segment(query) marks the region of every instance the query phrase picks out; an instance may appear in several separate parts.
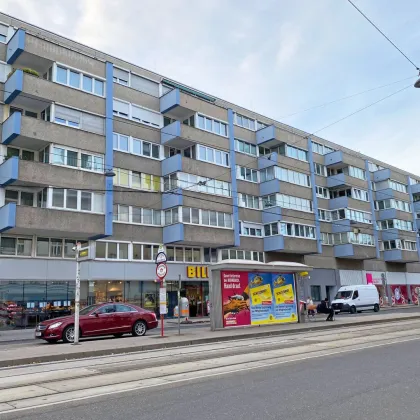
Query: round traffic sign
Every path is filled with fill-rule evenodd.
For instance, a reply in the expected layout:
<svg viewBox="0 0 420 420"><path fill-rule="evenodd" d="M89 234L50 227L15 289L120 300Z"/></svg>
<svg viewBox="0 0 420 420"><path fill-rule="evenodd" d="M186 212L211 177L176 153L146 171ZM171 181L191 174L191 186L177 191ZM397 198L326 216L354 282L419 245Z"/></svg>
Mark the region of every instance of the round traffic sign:
<svg viewBox="0 0 420 420"><path fill-rule="evenodd" d="M167 273L167 266L165 263L161 263L156 266L156 272L157 276L160 280L164 279Z"/></svg>

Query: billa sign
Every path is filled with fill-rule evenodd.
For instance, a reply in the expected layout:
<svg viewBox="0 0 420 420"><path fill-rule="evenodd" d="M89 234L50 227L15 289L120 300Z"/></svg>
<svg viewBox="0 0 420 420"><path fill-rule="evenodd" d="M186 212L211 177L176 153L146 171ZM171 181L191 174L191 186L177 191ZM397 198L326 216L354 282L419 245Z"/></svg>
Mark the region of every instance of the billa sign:
<svg viewBox="0 0 420 420"><path fill-rule="evenodd" d="M208 277L208 267L206 266L187 266L187 278L203 278L207 279Z"/></svg>

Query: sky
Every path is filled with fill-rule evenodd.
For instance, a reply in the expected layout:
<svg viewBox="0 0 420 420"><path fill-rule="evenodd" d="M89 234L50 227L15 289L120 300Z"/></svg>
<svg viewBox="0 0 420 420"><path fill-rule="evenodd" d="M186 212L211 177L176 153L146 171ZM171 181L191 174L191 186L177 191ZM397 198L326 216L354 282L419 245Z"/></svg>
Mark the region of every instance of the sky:
<svg viewBox="0 0 420 420"><path fill-rule="evenodd" d="M418 71L391 45L345 0L73 0L69 2L50 0L1 0L1 11L133 63L190 86L308 132L313 133L338 120L415 82ZM420 90L411 87L316 134L321 137L419 175L420 142L419 138ZM417 0L354 0L355 4L380 27L409 58L420 68L420 4ZM302 110L397 81L393 85L304 112Z"/></svg>

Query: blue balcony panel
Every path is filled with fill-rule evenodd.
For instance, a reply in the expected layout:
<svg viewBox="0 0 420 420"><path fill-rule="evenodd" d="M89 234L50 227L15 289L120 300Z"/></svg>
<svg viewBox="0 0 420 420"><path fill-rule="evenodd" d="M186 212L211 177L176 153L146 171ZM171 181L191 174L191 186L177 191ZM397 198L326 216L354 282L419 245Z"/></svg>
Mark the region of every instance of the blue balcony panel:
<svg viewBox="0 0 420 420"><path fill-rule="evenodd" d="M349 198L346 196L342 196L344 197L333 198L335 199L330 199L328 203L329 205L329 210L332 210L344 208L348 208L349 206Z"/></svg>
<svg viewBox="0 0 420 420"><path fill-rule="evenodd" d="M387 189L377 190L376 193L376 199L377 201L390 199L395 198L395 192L394 190L390 188L385 188Z"/></svg>
<svg viewBox="0 0 420 420"><path fill-rule="evenodd" d="M162 208L163 210L183 205L183 196L182 189L175 189L175 190L168 192L163 193L162 196Z"/></svg>
<svg viewBox="0 0 420 420"><path fill-rule="evenodd" d="M7 104L11 104L15 99L23 90L23 70L17 69L7 80L5 84L4 95L4 102Z"/></svg>
<svg viewBox="0 0 420 420"><path fill-rule="evenodd" d="M334 188L344 186L346 185L346 177L344 173L340 173L332 176L327 177L327 187L330 188Z"/></svg>
<svg viewBox="0 0 420 420"><path fill-rule="evenodd" d="M259 145L263 145L268 148L274 147L278 145L280 141L276 138L276 128L274 125L270 125L257 131L256 134L257 144Z"/></svg>
<svg viewBox="0 0 420 420"><path fill-rule="evenodd" d="M420 212L420 201L415 202L413 204L413 208L415 212Z"/></svg>
<svg viewBox="0 0 420 420"><path fill-rule="evenodd" d="M200 111L203 107L203 99L199 98L195 95L191 95L184 92L177 88L168 92L160 98L160 112L165 115L174 119L183 121L193 115L198 111ZM222 119L226 122L227 114ZM201 112L207 113L203 111Z"/></svg>
<svg viewBox="0 0 420 420"><path fill-rule="evenodd" d="M6 61L10 65L14 64L18 57L21 55L25 48L25 44L26 34L23 29L18 29L12 37L7 44Z"/></svg>
<svg viewBox="0 0 420 420"><path fill-rule="evenodd" d="M390 169L383 169L381 170L375 171L373 174L373 182L379 182L387 180L391 178L391 173Z"/></svg>
<svg viewBox="0 0 420 420"><path fill-rule="evenodd" d="M2 135L1 140L2 144L6 145L11 143L14 139L20 135L21 133L22 114L19 112L14 112L3 124Z"/></svg>
<svg viewBox="0 0 420 420"><path fill-rule="evenodd" d="M345 166L348 166L344 163L343 158L343 152L339 150L340 151L335 151L324 155L324 162L325 166L332 168L341 168Z"/></svg>
<svg viewBox="0 0 420 420"><path fill-rule="evenodd" d="M16 226L16 203L10 203L0 208L0 233L12 229Z"/></svg>
<svg viewBox="0 0 420 420"><path fill-rule="evenodd" d="M384 251L383 256L385 261L392 262L397 262L404 263L415 262L419 260L417 252L407 251L402 250L398 249L394 249L392 250L388 250Z"/></svg>
<svg viewBox="0 0 420 420"><path fill-rule="evenodd" d="M284 248L284 237L281 235L276 235L274 236L265 237L264 240L264 252L275 251L282 251Z"/></svg>
<svg viewBox="0 0 420 420"><path fill-rule="evenodd" d="M387 209L381 210L379 211L378 220L383 220L394 219L398 218L398 213L397 209L393 209L393 208L391 209Z"/></svg>
<svg viewBox="0 0 420 420"><path fill-rule="evenodd" d="M420 183L415 184L411 185L411 193L414 194L420 194Z"/></svg>
<svg viewBox="0 0 420 420"><path fill-rule="evenodd" d="M19 173L19 158L15 156L8 159L0 165L0 187L4 187L13 183L18 179Z"/></svg>
<svg viewBox="0 0 420 420"><path fill-rule="evenodd" d="M258 157L258 169L261 170L272 166L276 166L278 163L278 152L274 152L269 155L263 156Z"/></svg>
<svg viewBox="0 0 420 420"><path fill-rule="evenodd" d="M169 225L170 226L165 226L163 229L163 240L164 244L167 244L180 242L184 240L184 226L181 222L177 224Z"/></svg>
<svg viewBox="0 0 420 420"><path fill-rule="evenodd" d="M260 185L260 196L262 196L280 192L280 182L278 179L274 179L269 181L263 182Z"/></svg>
<svg viewBox="0 0 420 420"><path fill-rule="evenodd" d="M281 207L277 206L269 208L263 210L262 215L262 223L265 224L280 221L282 217L282 211Z"/></svg>
<svg viewBox="0 0 420 420"><path fill-rule="evenodd" d="M400 237L400 232L398 229L394 228L391 229L381 230L382 236L382 240L385 241L399 239Z"/></svg>
<svg viewBox="0 0 420 420"><path fill-rule="evenodd" d="M360 260L368 259L372 259L376 258L376 247L372 247L353 244L342 244L334 246L334 255L336 258L357 259L362 259Z"/></svg>
<svg viewBox="0 0 420 420"><path fill-rule="evenodd" d="M165 176L173 173L176 172L182 171L182 156L181 154L177 154L173 156L168 158L167 158L162 161L162 176Z"/></svg>
<svg viewBox="0 0 420 420"><path fill-rule="evenodd" d="M345 219L343 220L337 220L332 222L332 232L335 233L350 232L352 229L351 222L349 219Z"/></svg>

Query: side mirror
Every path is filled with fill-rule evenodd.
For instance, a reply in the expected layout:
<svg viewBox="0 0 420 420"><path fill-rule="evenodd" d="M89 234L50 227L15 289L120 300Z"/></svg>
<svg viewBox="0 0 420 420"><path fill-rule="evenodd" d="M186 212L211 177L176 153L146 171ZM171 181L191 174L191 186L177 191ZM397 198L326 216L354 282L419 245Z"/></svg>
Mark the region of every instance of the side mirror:
<svg viewBox="0 0 420 420"><path fill-rule="evenodd" d="M94 315L95 317L99 317L99 313L97 312L95 312Z"/></svg>

